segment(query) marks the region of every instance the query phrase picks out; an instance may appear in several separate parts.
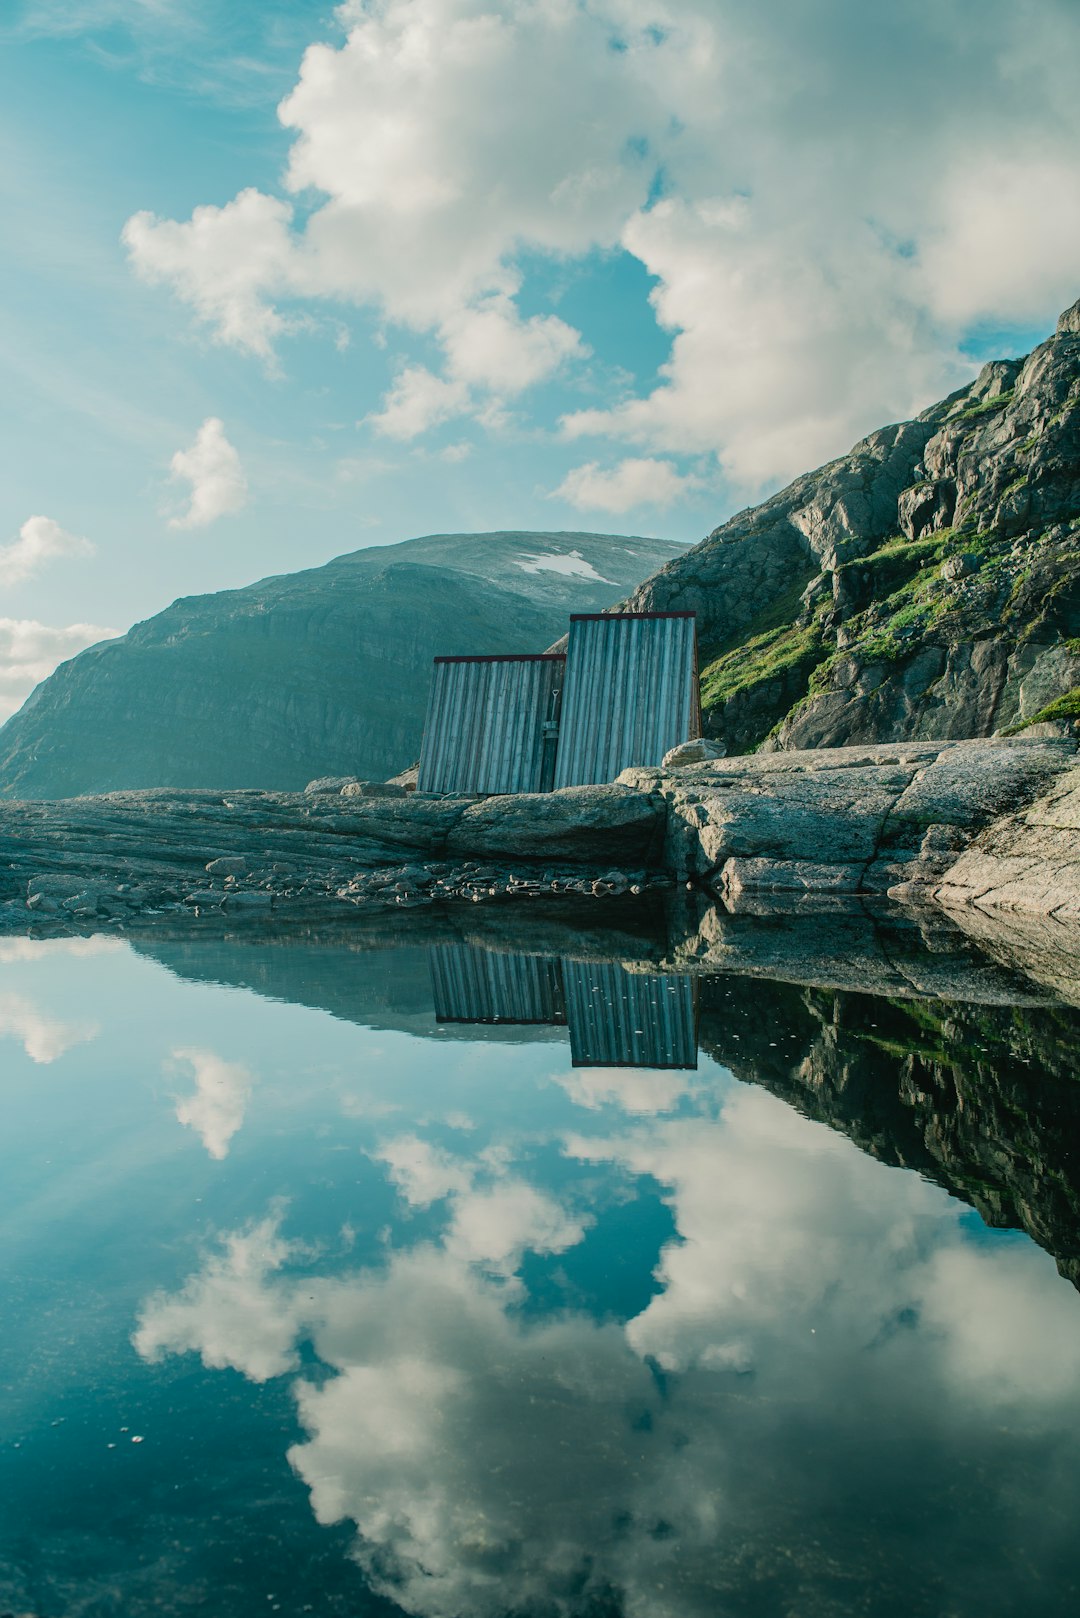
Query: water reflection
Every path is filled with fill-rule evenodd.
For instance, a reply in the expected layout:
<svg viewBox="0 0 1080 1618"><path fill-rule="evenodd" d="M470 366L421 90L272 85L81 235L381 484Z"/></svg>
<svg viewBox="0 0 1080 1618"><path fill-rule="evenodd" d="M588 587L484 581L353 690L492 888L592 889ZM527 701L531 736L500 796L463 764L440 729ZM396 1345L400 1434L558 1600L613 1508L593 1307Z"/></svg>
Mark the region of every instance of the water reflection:
<svg viewBox="0 0 1080 1618"><path fill-rule="evenodd" d="M354 949L321 937L163 941L173 972L119 945L103 955L12 953L5 991L101 1029L96 1042L69 1045L47 1070L14 1045L10 1140L0 1143L0 1275L9 1307L1 1351L0 1612L151 1615L315 1610L322 1617L402 1611L424 1618L627 1618L1072 1615L1077 1601L1073 1543L1080 1498L1080 1297L1053 1269L1080 1278L1080 1095L1074 1077L1080 1014L1033 988L1014 1000L1000 972L933 963L971 997L873 996L823 983L673 970L671 941L606 961L594 936L575 955L569 933L484 940L471 935ZM766 932L741 934L742 958L762 960Z"/></svg>
<svg viewBox="0 0 1080 1618"><path fill-rule="evenodd" d="M227 1156L231 1139L242 1126L253 1086L253 1075L243 1063L228 1061L210 1050L175 1048L166 1067L166 1073L186 1073L195 1084L195 1094L177 1099L175 1110L178 1122L195 1130L211 1158L221 1160Z"/></svg>
<svg viewBox="0 0 1080 1618"><path fill-rule="evenodd" d="M431 948L430 961L436 1018L441 1023L568 1026L573 1067L697 1068L697 997L695 980L684 974L659 975L629 970L619 962L537 956L486 949L475 943L453 942Z"/></svg>
<svg viewBox="0 0 1080 1618"><path fill-rule="evenodd" d="M919 1179L884 1169L762 1092L736 1090L716 1115L566 1139L566 1153L657 1179L670 1199L678 1232L659 1255L660 1292L625 1324L571 1309L540 1321L523 1312L523 1278L460 1239L462 1210L473 1193L469 1172L400 1141L386 1156L407 1199L447 1200L442 1233L355 1275L316 1274L281 1211L225 1239L177 1294L154 1297L143 1310L135 1345L150 1360L187 1350L257 1380L289 1373L303 1438L288 1452L319 1522L355 1525L354 1555L374 1589L419 1616L610 1610L655 1614L858 1610L884 1569L904 1567L904 1605L883 1598L873 1611L1012 1611L964 1535L964 1489L977 1489L980 1516L1012 1526L1038 1518L1051 1564L1065 1553L1078 1478L1060 1473L1060 1429L1080 1416L1080 1324L1077 1301L1031 1248L986 1252L962 1230L956 1207ZM528 1251L588 1241L588 1230L566 1223L519 1234L518 1268ZM300 1368L305 1341L319 1359L319 1374Z"/></svg>

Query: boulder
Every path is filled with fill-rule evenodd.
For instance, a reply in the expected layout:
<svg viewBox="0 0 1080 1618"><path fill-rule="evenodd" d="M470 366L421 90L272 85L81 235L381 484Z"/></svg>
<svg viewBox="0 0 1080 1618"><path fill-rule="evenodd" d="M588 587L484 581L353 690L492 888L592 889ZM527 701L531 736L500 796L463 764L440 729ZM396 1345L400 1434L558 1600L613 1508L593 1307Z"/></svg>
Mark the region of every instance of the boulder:
<svg viewBox="0 0 1080 1618"><path fill-rule="evenodd" d="M646 865L658 855L663 841L664 809L658 798L615 784L565 788L549 793L516 794L489 798L468 806L448 836L447 847L450 854L475 854L525 860L558 858L575 864L610 863Z"/></svg>
<svg viewBox="0 0 1080 1618"><path fill-rule="evenodd" d="M408 795L406 787L397 783L352 779L342 786L341 795L347 798L386 799L404 798Z"/></svg>
<svg viewBox="0 0 1080 1618"><path fill-rule="evenodd" d="M241 855L217 857L206 864L205 869L208 875L219 877L246 875L250 868L249 862L246 856Z"/></svg>
<svg viewBox="0 0 1080 1618"><path fill-rule="evenodd" d="M665 769L677 769L715 759L723 758L727 751L726 744L713 742L703 738L695 738L679 744L664 755L662 766Z"/></svg>
<svg viewBox="0 0 1080 1618"><path fill-rule="evenodd" d="M394 777L390 778L387 784L393 786L401 786L407 791L414 791L417 787L419 771L419 764L415 764Z"/></svg>

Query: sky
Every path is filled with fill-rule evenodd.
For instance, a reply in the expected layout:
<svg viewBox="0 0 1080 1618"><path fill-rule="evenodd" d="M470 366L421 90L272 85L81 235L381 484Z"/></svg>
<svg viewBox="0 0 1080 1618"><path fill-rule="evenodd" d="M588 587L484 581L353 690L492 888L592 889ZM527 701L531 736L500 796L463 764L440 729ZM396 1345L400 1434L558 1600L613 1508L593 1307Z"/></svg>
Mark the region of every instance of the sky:
<svg viewBox="0 0 1080 1618"><path fill-rule="evenodd" d="M185 595L224 588L426 532L585 529L698 539L731 513L971 379L984 359L1028 351L1080 292L1080 6L1064 0L606 0L133 0L7 0L0 12L0 367L0 722L60 659Z"/></svg>

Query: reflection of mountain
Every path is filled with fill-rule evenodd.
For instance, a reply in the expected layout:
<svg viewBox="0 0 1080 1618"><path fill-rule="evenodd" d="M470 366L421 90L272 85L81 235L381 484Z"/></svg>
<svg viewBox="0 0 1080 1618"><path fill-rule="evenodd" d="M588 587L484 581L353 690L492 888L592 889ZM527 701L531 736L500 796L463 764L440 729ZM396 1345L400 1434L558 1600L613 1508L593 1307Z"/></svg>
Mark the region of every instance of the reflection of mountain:
<svg viewBox="0 0 1080 1618"><path fill-rule="evenodd" d="M745 1081L764 1086L806 1115L844 1133L865 1151L884 1162L916 1170L974 1206L988 1225L1024 1230L1056 1259L1060 1272L1080 1287L1080 1085L1076 1078L1076 1052L1080 1044L1080 1012L1068 1007L971 1006L932 1000L903 1000L755 982L752 1001L744 997L742 979L714 978L702 984L701 1045Z"/></svg>

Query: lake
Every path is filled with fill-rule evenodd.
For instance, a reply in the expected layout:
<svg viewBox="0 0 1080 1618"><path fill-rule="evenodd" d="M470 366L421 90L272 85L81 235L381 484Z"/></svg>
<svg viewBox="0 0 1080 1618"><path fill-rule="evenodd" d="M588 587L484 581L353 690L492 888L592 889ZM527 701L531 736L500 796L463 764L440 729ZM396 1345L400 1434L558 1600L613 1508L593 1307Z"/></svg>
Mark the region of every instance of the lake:
<svg viewBox="0 0 1080 1618"><path fill-rule="evenodd" d="M957 940L919 958L950 992L926 993L886 948L806 964L769 918L746 924L722 973L652 948L568 922L531 937L399 918L375 930L0 938L0 1058L6 1121L0 1152L0 1611L39 1618L284 1614L614 1618L1073 1615L1080 1597L1074 1541L1080 1508L1080 1012Z"/></svg>

